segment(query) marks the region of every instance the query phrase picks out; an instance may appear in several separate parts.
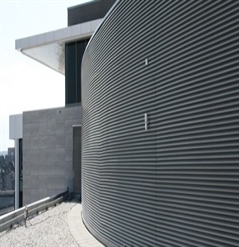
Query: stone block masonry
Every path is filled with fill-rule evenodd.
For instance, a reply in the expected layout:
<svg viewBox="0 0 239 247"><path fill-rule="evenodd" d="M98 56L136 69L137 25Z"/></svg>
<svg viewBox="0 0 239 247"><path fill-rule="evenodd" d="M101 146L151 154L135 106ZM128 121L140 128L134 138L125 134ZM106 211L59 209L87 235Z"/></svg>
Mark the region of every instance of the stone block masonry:
<svg viewBox="0 0 239 247"><path fill-rule="evenodd" d="M28 204L45 197L64 191L68 186L71 192L72 191L73 185L73 177L72 154L73 147L72 128L73 125L81 124L81 105L57 108L25 112L23 114L23 205Z"/></svg>

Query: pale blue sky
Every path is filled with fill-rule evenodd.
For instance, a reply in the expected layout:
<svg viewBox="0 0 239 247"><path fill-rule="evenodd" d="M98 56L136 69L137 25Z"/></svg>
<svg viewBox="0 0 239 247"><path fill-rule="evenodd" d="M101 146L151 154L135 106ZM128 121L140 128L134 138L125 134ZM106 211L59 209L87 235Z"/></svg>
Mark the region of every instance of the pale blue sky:
<svg viewBox="0 0 239 247"><path fill-rule="evenodd" d="M64 106L64 76L33 60L15 50L15 40L21 38L59 29L67 26L67 8L76 5L90 1L88 0L75 0L67 1L53 0L49 1L41 0L20 1L0 0L0 151L4 151L15 144L9 140L9 115L18 114L24 111Z"/></svg>

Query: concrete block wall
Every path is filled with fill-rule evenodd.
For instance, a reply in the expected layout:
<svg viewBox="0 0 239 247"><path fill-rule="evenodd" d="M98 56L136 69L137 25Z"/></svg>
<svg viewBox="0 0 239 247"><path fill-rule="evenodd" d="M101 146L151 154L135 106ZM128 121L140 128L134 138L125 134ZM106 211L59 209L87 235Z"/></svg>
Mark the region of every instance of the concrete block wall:
<svg viewBox="0 0 239 247"><path fill-rule="evenodd" d="M69 187L70 191L72 191L73 185L73 166L72 162L73 138L72 125L81 124L81 106L77 105L78 106L72 106L50 109L25 112L23 114L23 205L28 204L41 199L47 196L51 196L64 191Z"/></svg>

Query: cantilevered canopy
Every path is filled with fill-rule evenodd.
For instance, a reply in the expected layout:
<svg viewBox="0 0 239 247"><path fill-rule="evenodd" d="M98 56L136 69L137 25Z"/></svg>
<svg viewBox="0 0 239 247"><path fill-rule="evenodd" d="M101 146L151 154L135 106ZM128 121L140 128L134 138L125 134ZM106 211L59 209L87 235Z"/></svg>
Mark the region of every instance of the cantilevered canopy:
<svg viewBox="0 0 239 247"><path fill-rule="evenodd" d="M16 40L15 43L15 48L20 51L24 54L41 63L47 66L64 75L65 73L65 44L73 41L82 39L89 38L101 23L102 19L98 19L96 20L87 22L68 27L54 31L49 32Z"/></svg>

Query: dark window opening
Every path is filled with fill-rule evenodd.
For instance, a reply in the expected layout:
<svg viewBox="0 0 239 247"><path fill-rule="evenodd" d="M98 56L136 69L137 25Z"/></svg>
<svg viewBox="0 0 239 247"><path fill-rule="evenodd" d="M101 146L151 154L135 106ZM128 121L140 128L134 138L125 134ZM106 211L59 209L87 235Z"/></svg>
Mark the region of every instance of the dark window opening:
<svg viewBox="0 0 239 247"><path fill-rule="evenodd" d="M81 101L81 64L83 55L89 39L84 39L86 40L80 40L75 42L69 43L65 45L65 105L80 103Z"/></svg>

